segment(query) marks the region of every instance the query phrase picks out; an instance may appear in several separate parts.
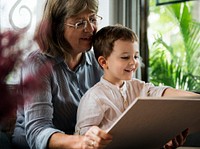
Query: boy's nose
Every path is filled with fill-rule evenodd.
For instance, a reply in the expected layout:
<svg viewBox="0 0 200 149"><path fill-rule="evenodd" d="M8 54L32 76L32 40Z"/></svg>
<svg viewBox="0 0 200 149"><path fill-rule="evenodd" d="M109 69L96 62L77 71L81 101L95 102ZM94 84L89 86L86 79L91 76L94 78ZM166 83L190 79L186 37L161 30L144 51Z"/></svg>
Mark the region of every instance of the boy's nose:
<svg viewBox="0 0 200 149"><path fill-rule="evenodd" d="M129 63L131 66L131 64L134 65L136 60L135 61L135 57L131 58L131 59Z"/></svg>

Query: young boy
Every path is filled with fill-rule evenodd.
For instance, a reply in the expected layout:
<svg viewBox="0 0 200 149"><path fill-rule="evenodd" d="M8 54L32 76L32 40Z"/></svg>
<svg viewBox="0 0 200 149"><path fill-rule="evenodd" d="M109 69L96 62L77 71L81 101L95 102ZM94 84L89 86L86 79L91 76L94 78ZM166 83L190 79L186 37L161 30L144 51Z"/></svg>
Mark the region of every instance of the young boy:
<svg viewBox="0 0 200 149"><path fill-rule="evenodd" d="M95 36L93 45L95 56L99 64L102 68L104 70L104 74L99 82L86 92L86 93L82 98L79 105L77 115L77 119L76 132L79 134L84 134L92 126L97 126L105 130L109 128L115 121L125 110L129 105L134 100L138 97L143 97L152 96L156 97L167 96L182 96L197 95L190 92L178 90L165 86L155 86L150 83L146 83L140 80L133 78L133 75L136 71L139 65L140 61L138 39L136 35L133 31L128 28L118 25L114 26L108 26L103 28L97 32Z"/></svg>

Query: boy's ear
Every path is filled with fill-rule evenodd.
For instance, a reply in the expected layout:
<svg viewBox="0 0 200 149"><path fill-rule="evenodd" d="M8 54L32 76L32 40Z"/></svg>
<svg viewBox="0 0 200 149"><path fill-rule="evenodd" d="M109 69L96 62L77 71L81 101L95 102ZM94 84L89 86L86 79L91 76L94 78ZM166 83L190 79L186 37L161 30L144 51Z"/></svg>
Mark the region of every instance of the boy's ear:
<svg viewBox="0 0 200 149"><path fill-rule="evenodd" d="M103 69L106 69L107 67L107 65L105 57L101 56L99 56L98 61L98 62Z"/></svg>

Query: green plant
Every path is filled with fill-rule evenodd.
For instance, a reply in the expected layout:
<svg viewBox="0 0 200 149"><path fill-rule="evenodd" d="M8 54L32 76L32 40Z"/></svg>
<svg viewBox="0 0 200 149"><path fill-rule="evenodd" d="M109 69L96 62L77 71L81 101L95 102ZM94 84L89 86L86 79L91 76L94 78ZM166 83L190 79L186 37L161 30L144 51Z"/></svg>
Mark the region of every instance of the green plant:
<svg viewBox="0 0 200 149"><path fill-rule="evenodd" d="M176 4L165 6L165 12L168 16L165 18L171 19L175 26L170 28L171 31L175 28L179 32L170 37L174 39L169 44L165 41L162 33L156 37L154 42L150 50L150 81L157 85L162 84L171 86L176 88L200 92L200 24L194 20L192 18L190 10L191 6L186 3L179 3L181 4ZM164 8L159 8L162 9Z"/></svg>

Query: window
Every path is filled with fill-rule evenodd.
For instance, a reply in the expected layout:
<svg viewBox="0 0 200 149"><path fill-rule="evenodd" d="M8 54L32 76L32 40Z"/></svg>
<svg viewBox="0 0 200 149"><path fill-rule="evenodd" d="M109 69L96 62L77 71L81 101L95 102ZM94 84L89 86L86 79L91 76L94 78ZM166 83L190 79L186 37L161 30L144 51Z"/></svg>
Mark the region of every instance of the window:
<svg viewBox="0 0 200 149"><path fill-rule="evenodd" d="M157 6L160 5L173 4L183 2L190 1L192 0L156 0L156 4Z"/></svg>
<svg viewBox="0 0 200 149"><path fill-rule="evenodd" d="M199 20L200 12L200 1L189 1L180 3L164 5L160 6L156 6L155 0L150 0L149 6L148 27L148 34L149 56L149 80L158 86L159 84L168 85L180 89L195 91L200 91L200 58L200 24Z"/></svg>
<svg viewBox="0 0 200 149"><path fill-rule="evenodd" d="M0 31L1 33L5 31L6 30L18 30L26 27L27 29L26 35L25 33L22 39L20 46L25 47L29 47L35 50L36 46L35 44L34 46L32 42L31 44L32 46L30 47L30 43L32 40L35 28L37 23L40 19L42 10L43 9L43 5L41 5L45 0L38 1L30 0L23 1L17 0L7 1L9 0L1 0L0 3ZM8 82L10 84L15 84L19 82L19 72L15 72L9 77ZM31 49L28 49L26 50L31 51Z"/></svg>

